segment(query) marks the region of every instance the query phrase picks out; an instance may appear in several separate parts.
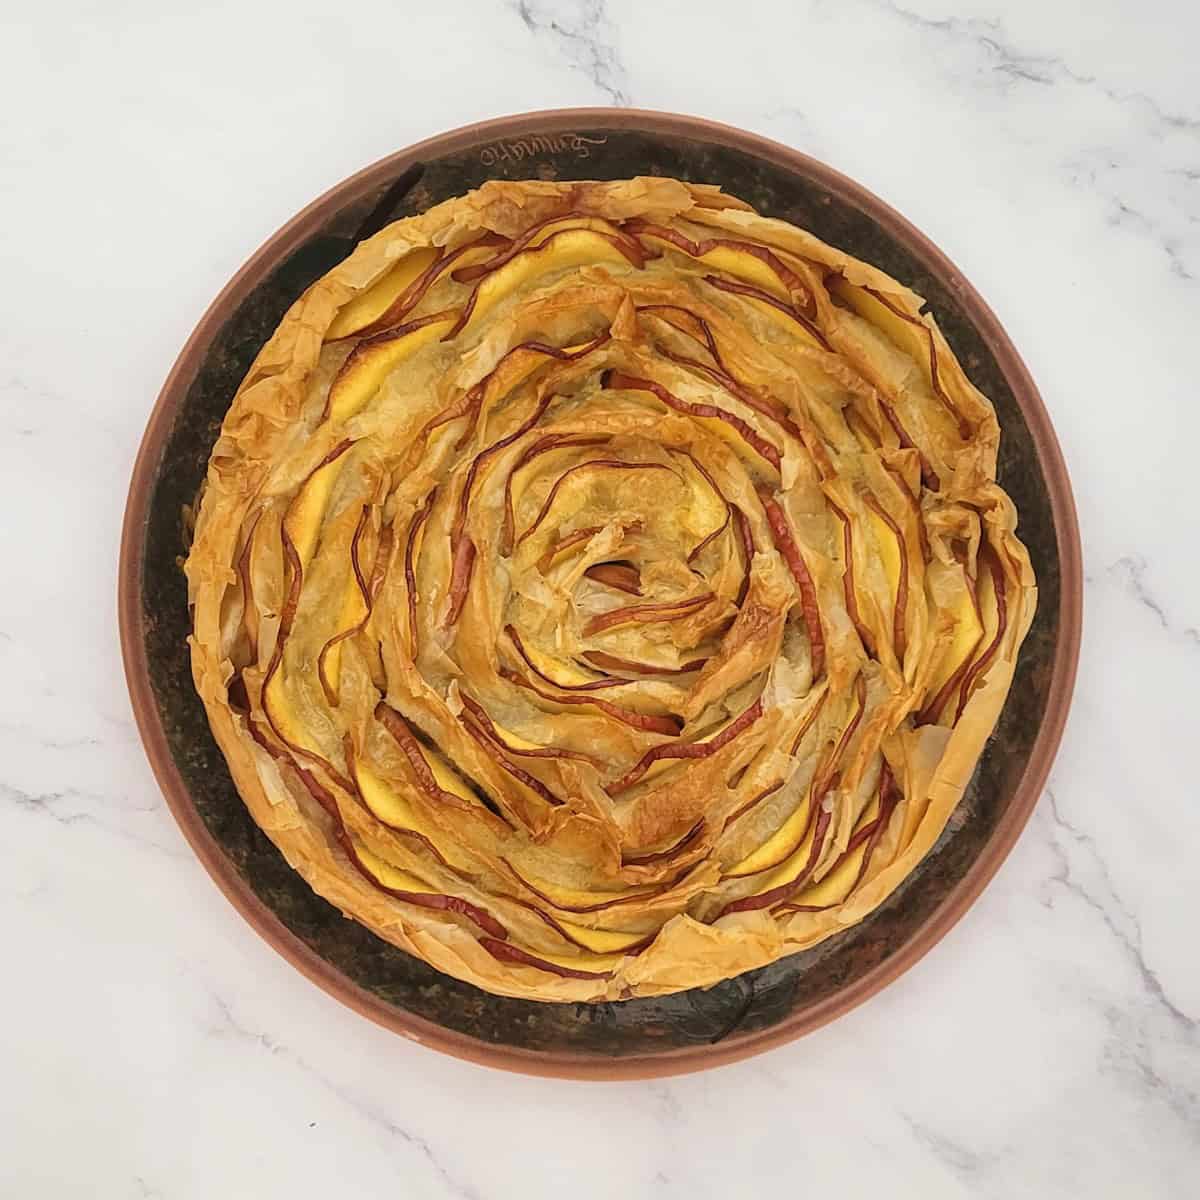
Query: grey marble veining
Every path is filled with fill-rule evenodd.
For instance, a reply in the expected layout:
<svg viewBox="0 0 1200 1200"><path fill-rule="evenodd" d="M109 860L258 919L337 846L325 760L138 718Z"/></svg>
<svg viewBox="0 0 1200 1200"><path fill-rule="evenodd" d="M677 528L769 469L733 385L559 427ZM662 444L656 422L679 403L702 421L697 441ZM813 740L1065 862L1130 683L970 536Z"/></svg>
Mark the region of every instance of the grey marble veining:
<svg viewBox="0 0 1200 1200"><path fill-rule="evenodd" d="M1 123L0 534L0 924L10 963L0 1033L0 1193L24 1196L403 1195L407 1197L709 1197L817 1190L857 1196L1192 1198L1200 1178L1200 967L1195 926L1200 810L1193 758L1200 687L1200 525L1193 490L1200 425L1194 351L1200 292L1200 96L1195 87L1196 8L1169 0L1099 0L1085 10L1030 0L771 0L743 19L729 3L525 0L416 6L364 0L350 14L310 0L164 8L136 0L121 8L67 3L0 15L9 66L0 77ZM364 163L446 127L506 111L598 102L692 111L794 143L874 188L940 243L996 309L1041 385L1073 473L1086 553L1085 640L1076 704L1046 796L1010 859L968 917L916 968L863 1008L797 1044L717 1072L651 1084L573 1085L487 1073L401 1041L342 1010L267 949L211 886L163 808L131 724L115 637L115 549L130 467L156 389L202 309L251 250L314 195Z"/></svg>

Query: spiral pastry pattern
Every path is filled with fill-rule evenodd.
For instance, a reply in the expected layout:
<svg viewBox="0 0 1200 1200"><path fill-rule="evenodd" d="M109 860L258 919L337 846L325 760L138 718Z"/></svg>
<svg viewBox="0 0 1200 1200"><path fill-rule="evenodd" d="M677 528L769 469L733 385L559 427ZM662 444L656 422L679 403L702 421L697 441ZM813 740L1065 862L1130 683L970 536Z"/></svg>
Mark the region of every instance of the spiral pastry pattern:
<svg viewBox="0 0 1200 1200"><path fill-rule="evenodd" d="M490 991L543 1000L613 1000L707 985L809 946L864 918L910 873L946 826L1000 712L1037 594L1011 501L995 480L999 431L991 403L971 384L918 296L883 273L708 186L640 178L608 184L495 183L382 230L297 300L239 388L213 451L188 562L194 680L250 813L315 890L391 943Z"/></svg>

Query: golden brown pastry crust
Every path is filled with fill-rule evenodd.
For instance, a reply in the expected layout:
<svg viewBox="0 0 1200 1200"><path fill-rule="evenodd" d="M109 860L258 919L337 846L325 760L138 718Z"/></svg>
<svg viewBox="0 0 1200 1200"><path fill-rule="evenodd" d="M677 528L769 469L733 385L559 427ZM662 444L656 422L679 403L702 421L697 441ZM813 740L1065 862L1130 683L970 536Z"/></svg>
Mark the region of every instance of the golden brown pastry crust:
<svg viewBox="0 0 1200 1200"><path fill-rule="evenodd" d="M1012 503L994 480L999 432L991 404L969 382L918 296L877 270L709 188L649 177L606 184L494 183L382 230L293 304L239 388L212 454L187 570L193 614L192 671L215 734L252 816L315 890L391 943L489 991L541 1000L610 1000L708 985L807 947L864 918L910 873L946 826L998 717L1037 595Z"/></svg>

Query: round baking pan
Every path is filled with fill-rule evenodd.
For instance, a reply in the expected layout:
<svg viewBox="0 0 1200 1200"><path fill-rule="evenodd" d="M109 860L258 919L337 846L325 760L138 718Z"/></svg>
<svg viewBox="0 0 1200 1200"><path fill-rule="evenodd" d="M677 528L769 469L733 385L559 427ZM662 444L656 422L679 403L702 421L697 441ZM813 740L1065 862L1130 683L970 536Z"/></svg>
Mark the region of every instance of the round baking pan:
<svg viewBox="0 0 1200 1200"><path fill-rule="evenodd" d="M948 931L995 873L1034 808L1059 742L1074 682L1081 626L1081 572L1078 530L1067 474L1047 413L1025 366L989 308L944 255L905 219L859 185L803 154L746 132L683 115L597 108L552 111L501 118L441 135L381 160L325 193L268 240L221 292L189 338L157 398L134 469L124 524L119 577L119 618L126 673L139 729L159 784L188 841L225 895L271 946L331 995L391 1030L464 1059L528 1073L591 1078L647 1077L692 1071L743 1058L808 1032L865 1000L910 966ZM864 922L809 950L705 990L595 1005L547 1004L494 996L450 977L385 943L314 894L249 818L213 739L189 674L187 589L178 564L185 542L185 508L195 497L223 417L251 361L299 293L383 225L495 179L611 179L654 174L720 185L766 214L782 218L885 270L923 295L971 379L994 401L1002 431L998 480L1014 499L1041 590L1037 614L1022 651L1010 696L965 796L937 845L901 887Z"/></svg>

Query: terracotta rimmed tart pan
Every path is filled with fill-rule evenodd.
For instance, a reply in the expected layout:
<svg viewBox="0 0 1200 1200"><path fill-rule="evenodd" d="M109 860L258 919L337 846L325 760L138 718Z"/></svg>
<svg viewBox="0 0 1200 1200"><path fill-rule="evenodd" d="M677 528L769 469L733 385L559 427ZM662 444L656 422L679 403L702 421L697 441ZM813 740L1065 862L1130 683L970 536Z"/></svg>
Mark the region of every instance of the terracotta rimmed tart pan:
<svg viewBox="0 0 1200 1200"><path fill-rule="evenodd" d="M950 929L998 869L1037 801L1063 730L1076 670L1081 626L1080 538L1067 474L1046 410L1020 357L985 303L933 243L865 189L805 155L755 135L695 118L632 110L572 109L507 117L447 133L392 155L331 189L266 242L218 296L185 345L154 406L135 465L124 523L119 580L119 617L126 674L140 731L158 781L188 841L226 896L265 939L310 979L347 1005L400 1034L462 1058L527 1073L588 1078L650 1077L697 1070L749 1056L810 1031L862 1002L909 967ZM495 179L616 179L648 174L718 184L768 215L783 218L887 272L923 295L969 376L994 403L1003 433L997 478L1015 501L1039 586L1039 603L1005 708L966 794L935 848L896 892L866 920L816 947L707 989L609 1004L547 1004L495 996L444 975L378 939L315 894L254 824L233 785L191 681L185 581L180 570L185 506L194 498L225 411L252 359L299 293L379 227Z"/></svg>

